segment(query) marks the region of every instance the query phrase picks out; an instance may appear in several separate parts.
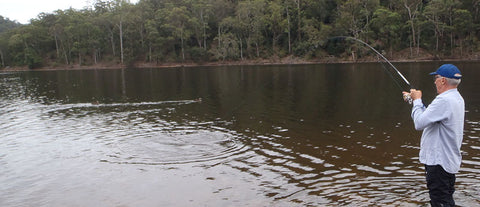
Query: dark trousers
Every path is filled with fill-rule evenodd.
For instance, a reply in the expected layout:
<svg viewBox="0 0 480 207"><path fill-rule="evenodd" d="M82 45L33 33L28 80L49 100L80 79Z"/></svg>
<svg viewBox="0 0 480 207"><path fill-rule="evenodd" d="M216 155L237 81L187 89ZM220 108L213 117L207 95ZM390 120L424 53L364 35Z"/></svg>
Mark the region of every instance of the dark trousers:
<svg viewBox="0 0 480 207"><path fill-rule="evenodd" d="M455 180L456 179L455 174L451 174L445 171L441 165L435 165L431 166L429 165L425 165L427 186L429 190L430 199L431 199L430 203L432 207L443 206L455 206L455 203L453 199L453 194L455 190L454 188Z"/></svg>

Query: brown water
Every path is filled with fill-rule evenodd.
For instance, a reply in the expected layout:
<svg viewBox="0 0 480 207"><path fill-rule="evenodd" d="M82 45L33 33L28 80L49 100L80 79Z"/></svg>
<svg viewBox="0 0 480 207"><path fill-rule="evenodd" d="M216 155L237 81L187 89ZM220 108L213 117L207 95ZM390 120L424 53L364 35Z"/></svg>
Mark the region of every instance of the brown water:
<svg viewBox="0 0 480 207"><path fill-rule="evenodd" d="M205 67L196 68L21 72L0 74L0 206L326 206L349 205L355 206L390 205L415 206L425 204L429 200L425 185L423 167L418 161L420 132L415 131L410 116L410 106L402 101L400 90L384 72L379 63L285 66ZM458 63L465 76L460 88L466 102L466 117L462 168L457 177L455 199L460 206L480 205L480 97L477 84L480 74L476 63ZM435 96L433 81L428 74L441 63L404 63L396 65L414 85L424 91L425 102L430 102Z"/></svg>

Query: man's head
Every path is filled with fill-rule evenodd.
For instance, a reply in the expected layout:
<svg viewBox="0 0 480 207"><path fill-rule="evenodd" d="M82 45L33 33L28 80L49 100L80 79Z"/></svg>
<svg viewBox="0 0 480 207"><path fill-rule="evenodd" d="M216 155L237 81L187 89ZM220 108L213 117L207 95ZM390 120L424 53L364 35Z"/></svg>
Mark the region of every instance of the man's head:
<svg viewBox="0 0 480 207"><path fill-rule="evenodd" d="M430 75L434 75L434 85L435 83L437 89L437 93L440 94L450 89L456 88L459 84L460 84L462 76L460 71L459 70L455 65L451 64L444 64L437 69L437 71L430 73Z"/></svg>

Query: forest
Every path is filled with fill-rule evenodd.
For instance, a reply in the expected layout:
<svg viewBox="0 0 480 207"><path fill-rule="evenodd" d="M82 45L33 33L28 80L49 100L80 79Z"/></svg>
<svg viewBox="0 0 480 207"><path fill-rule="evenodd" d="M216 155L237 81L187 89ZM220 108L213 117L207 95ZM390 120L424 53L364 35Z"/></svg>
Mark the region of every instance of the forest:
<svg viewBox="0 0 480 207"><path fill-rule="evenodd" d="M132 66L145 64L153 66L168 63L200 63L265 60L276 61L285 58L320 61L329 60L356 60L368 55L354 44L346 45L331 44L329 40L336 36L350 36L365 41L383 53L387 58L396 59L414 60L423 54L429 54L429 59L479 59L480 43L480 0L262 0L140 0L136 5L127 0L96 0L83 9L56 10L52 13L41 13L28 24L23 25L0 16L0 68L11 67L26 67L30 68L105 65L117 65Z"/></svg>

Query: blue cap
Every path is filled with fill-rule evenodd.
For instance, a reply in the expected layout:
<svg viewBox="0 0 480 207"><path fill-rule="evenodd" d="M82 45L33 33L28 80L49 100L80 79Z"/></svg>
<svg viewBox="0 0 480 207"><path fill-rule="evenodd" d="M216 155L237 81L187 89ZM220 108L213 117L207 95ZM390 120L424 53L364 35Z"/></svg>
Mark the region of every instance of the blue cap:
<svg viewBox="0 0 480 207"><path fill-rule="evenodd" d="M461 79L462 77L460 70L454 65L452 64L445 64L436 69L438 70L429 74L432 75L439 75L443 77L457 79Z"/></svg>

